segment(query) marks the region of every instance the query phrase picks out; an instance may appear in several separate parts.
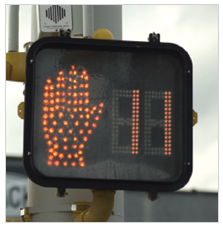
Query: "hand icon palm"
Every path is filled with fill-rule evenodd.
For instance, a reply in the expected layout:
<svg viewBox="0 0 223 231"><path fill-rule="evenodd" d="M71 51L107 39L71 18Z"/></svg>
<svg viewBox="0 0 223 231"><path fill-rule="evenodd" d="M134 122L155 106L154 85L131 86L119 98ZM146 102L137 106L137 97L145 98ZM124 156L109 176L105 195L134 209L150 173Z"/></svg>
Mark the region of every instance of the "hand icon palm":
<svg viewBox="0 0 223 231"><path fill-rule="evenodd" d="M88 138L93 132L93 131L97 126L97 121L99 121L104 105L102 102L97 106L90 103L88 87L89 89L89 82L88 84L89 77L86 70L76 70L75 66L71 66L68 77L65 77L63 71L60 71L55 83L53 85L53 81L51 78L47 78L46 83L48 83L44 86L43 113L43 117L42 122L45 140L48 147L47 154L48 152L48 159L47 164L57 166L63 165L64 166L70 166L74 167L78 165L82 167L86 165L83 155L85 144L88 140Z"/></svg>

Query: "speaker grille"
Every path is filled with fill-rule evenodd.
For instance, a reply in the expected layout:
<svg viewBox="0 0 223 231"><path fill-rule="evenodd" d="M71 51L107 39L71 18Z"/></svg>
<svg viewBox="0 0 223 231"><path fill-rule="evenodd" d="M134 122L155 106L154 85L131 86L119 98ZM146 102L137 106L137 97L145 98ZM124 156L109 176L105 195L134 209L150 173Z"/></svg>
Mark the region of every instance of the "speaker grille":
<svg viewBox="0 0 223 231"><path fill-rule="evenodd" d="M53 5L49 7L46 11L46 17L52 21L57 24L57 23L65 17L66 17L66 10L61 7L62 6L57 5Z"/></svg>

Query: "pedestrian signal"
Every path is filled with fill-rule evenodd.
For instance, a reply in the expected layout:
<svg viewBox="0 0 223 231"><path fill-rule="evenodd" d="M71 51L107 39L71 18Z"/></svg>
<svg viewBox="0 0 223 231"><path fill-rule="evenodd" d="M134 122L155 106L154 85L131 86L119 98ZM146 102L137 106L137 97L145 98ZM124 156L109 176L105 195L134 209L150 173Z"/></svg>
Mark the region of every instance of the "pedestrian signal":
<svg viewBox="0 0 223 231"><path fill-rule="evenodd" d="M24 140L24 166L30 179L40 185L50 187L111 189L124 190L141 190L174 191L184 186L189 180L192 170L192 63L190 57L184 49L175 44L155 42L136 42L84 39L75 39L60 37L41 38L31 46L27 55L26 68L25 121Z"/></svg>

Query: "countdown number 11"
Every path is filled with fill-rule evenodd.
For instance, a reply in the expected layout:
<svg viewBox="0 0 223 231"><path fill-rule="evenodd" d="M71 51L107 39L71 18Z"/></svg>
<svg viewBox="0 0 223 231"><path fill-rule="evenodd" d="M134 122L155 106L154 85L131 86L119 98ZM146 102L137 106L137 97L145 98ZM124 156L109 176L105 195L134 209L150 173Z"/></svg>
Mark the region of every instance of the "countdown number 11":
<svg viewBox="0 0 223 231"><path fill-rule="evenodd" d="M112 153L120 153L139 154L139 138L140 140L139 127L140 122L139 118L140 106L144 107L144 113L145 111L144 120L144 154L157 155L172 155L172 96L170 91L146 91L144 95L144 105L140 105L140 90L113 90L112 101ZM132 98L132 116L128 118L124 118L119 115L119 109L120 111L119 103L119 99L122 98ZM126 125L131 126L131 145L127 146L121 146L119 143L119 126ZM153 99L160 99L164 101L164 111L163 118L161 119L152 118L152 103L151 103ZM154 127L163 128L163 137L160 138L164 141L162 146L158 147L154 146L152 142L152 128Z"/></svg>

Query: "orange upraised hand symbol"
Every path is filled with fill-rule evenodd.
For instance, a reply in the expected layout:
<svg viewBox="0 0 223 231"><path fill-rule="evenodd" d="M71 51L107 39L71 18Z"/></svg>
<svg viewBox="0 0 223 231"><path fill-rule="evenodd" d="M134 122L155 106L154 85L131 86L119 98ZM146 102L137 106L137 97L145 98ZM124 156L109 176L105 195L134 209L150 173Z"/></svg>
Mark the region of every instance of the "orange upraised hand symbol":
<svg viewBox="0 0 223 231"><path fill-rule="evenodd" d="M43 101L42 111L43 110L42 122L44 135L44 139L46 140L47 150L47 165L52 166L68 166L72 167L79 166L84 167L86 164L84 160L84 155L83 155L86 143L96 127L101 115L104 104L102 101L99 105L93 105L90 103L89 92L89 77L86 70L82 68L77 68L73 65L67 76L65 76L64 72L60 71L55 81L49 77L46 80L46 85L44 86Z"/></svg>

